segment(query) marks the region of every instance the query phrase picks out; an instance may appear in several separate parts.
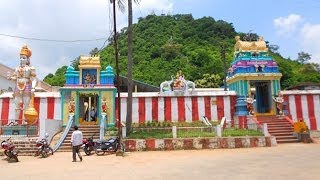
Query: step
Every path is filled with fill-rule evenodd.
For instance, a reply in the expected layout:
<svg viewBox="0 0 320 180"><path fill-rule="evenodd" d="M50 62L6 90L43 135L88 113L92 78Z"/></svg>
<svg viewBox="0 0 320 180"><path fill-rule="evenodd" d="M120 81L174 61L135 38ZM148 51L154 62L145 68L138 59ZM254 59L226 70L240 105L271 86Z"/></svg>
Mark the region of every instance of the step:
<svg viewBox="0 0 320 180"><path fill-rule="evenodd" d="M286 119L278 118L257 118L258 121L288 121Z"/></svg>
<svg viewBox="0 0 320 180"><path fill-rule="evenodd" d="M298 139L296 137L292 136L275 136L276 140L285 139Z"/></svg>
<svg viewBox="0 0 320 180"><path fill-rule="evenodd" d="M278 133L276 132L283 133L292 133L295 132L291 129L285 128L278 129L280 128L273 129L269 129L268 127L268 132L271 133Z"/></svg>
<svg viewBox="0 0 320 180"><path fill-rule="evenodd" d="M273 124L271 123L277 124L282 123L286 123L291 124L289 122L285 121L271 121L269 122L265 121L267 122L261 121L258 122L263 123L268 123Z"/></svg>
<svg viewBox="0 0 320 180"><path fill-rule="evenodd" d="M268 132L274 136L293 136L293 133L291 132L271 132L273 133Z"/></svg>
<svg viewBox="0 0 320 180"><path fill-rule="evenodd" d="M300 141L294 136L293 135L293 127L291 123L287 121L284 117L274 116L258 116L257 119L261 124L266 123L268 128L268 132L273 136L275 136L277 143L296 143Z"/></svg>
<svg viewBox="0 0 320 180"><path fill-rule="evenodd" d="M297 143L301 142L297 139L281 139L276 141L278 142L276 143Z"/></svg>
<svg viewBox="0 0 320 180"><path fill-rule="evenodd" d="M289 127L293 128L292 125L286 124L267 124L268 127L273 127L271 128L278 127Z"/></svg>
<svg viewBox="0 0 320 180"><path fill-rule="evenodd" d="M79 126L79 130L83 133L83 137L85 138L89 138L93 136L91 135L95 135L93 137L94 140L98 140L100 137L100 127L96 125L88 125L84 126ZM71 142L71 137L73 130L70 130L67 135L65 139L62 143L58 150L56 151L63 152L70 152L72 151Z"/></svg>
<svg viewBox="0 0 320 180"><path fill-rule="evenodd" d="M276 131L272 130L272 131L269 130L267 131L271 134L276 133L288 133L293 134L293 131L283 130L274 130Z"/></svg>
<svg viewBox="0 0 320 180"><path fill-rule="evenodd" d="M292 131L294 131L292 127L268 127L268 130L272 131L279 130L286 130L294 132Z"/></svg>
<svg viewBox="0 0 320 180"><path fill-rule="evenodd" d="M267 128L270 129L280 129L278 130L283 129L290 129L292 130L295 129L291 126L274 126L276 127L272 126Z"/></svg>

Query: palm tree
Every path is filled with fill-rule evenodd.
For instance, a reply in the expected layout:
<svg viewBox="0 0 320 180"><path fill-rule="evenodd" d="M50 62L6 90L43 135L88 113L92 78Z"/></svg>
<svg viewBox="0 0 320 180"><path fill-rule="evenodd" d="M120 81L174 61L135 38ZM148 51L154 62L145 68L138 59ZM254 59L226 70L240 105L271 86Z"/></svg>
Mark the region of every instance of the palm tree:
<svg viewBox="0 0 320 180"><path fill-rule="evenodd" d="M127 102L127 106L126 125L127 134L130 134L131 127L132 121L132 93L133 87L132 74L133 58L132 60L133 40L133 32L132 28L133 22L132 3L132 0L128 0L128 54L127 73L128 71L127 77L128 97ZM124 1L125 0L117 0L119 10L123 12L125 8ZM137 4L141 1L139 0L135 0L133 1ZM114 1L114 0L110 0L112 4Z"/></svg>
<svg viewBox="0 0 320 180"><path fill-rule="evenodd" d="M132 7L132 0L128 0L128 56L127 73L128 71L127 79L128 85L127 83L128 89L127 110L126 121L126 131L128 135L130 134L132 121L132 93L133 87L132 74L133 58L132 60L133 41L132 20L133 22ZM135 0L136 4L138 0Z"/></svg>
<svg viewBox="0 0 320 180"><path fill-rule="evenodd" d="M129 135L130 133L132 121L132 95L133 85L132 76L133 60L132 56L133 50L133 27L132 29L133 21L132 2L132 0L128 0L128 65L128 71L127 69L128 74L127 76L128 82L127 87L128 85L128 93L127 106L126 125L127 134ZM134 0L134 3L139 4L140 0Z"/></svg>

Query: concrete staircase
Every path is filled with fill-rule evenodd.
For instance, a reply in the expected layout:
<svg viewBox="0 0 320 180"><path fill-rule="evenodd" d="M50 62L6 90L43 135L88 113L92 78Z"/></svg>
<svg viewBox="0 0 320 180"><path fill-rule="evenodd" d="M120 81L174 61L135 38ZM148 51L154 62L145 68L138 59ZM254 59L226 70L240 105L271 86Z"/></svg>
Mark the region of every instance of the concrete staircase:
<svg viewBox="0 0 320 180"><path fill-rule="evenodd" d="M93 139L99 139L100 128L99 125L80 125L79 128L80 132L81 130L83 134L83 138L88 138L92 136L94 133ZM73 131L72 127L71 129L68 133L67 136L63 142L60 147L57 151L60 152L70 152L72 151L71 142L71 135Z"/></svg>
<svg viewBox="0 0 320 180"><path fill-rule="evenodd" d="M19 156L33 156L37 150L36 143L38 139L38 137L34 136L33 137L15 136L16 137L12 137L11 141L15 146L15 148L19 150ZM99 139L100 128L99 125L83 125L79 126L79 128L83 133L83 138L88 138L95 134L93 138L94 139ZM71 141L71 135L73 131L73 129L71 129L68 133L67 137L66 138L58 150L58 152L71 152L72 150L71 144L70 139ZM3 151L5 150L0 147L0 156L4 156ZM5 136L4 137L0 137L0 142L1 142L9 137ZM54 147L55 143L54 140L50 143L50 147ZM62 133L61 131L61 133L55 136L59 136L52 139L59 139Z"/></svg>
<svg viewBox="0 0 320 180"><path fill-rule="evenodd" d="M34 136L27 137L23 136L13 136L10 141L14 144L16 150L17 149L19 151L18 156L30 156L34 155L37 150L36 143L36 142L38 139L38 137ZM0 156L3 155L4 149L0 147ZM0 137L0 141L3 142L1 141L9 138L6 136L4 137Z"/></svg>
<svg viewBox="0 0 320 180"><path fill-rule="evenodd" d="M268 130L271 135L276 137L277 143L295 143L299 142L298 138L293 135L293 133L294 133L292 124L287 121L284 116L257 116L257 120L262 124L267 122Z"/></svg>

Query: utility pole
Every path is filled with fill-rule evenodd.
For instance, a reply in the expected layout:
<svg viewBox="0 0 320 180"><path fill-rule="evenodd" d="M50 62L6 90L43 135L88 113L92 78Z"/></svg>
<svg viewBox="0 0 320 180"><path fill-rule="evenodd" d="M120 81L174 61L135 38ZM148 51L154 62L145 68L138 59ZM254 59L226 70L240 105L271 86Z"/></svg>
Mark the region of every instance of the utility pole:
<svg viewBox="0 0 320 180"><path fill-rule="evenodd" d="M221 57L223 61L224 67L224 91L227 91L226 76L227 72L226 74L226 65L225 50L225 46L223 45L221 45Z"/></svg>
<svg viewBox="0 0 320 180"><path fill-rule="evenodd" d="M121 142L122 144L121 135L121 109L120 98L120 83L119 70L120 72L119 65L119 57L117 40L118 36L117 34L116 23L116 1L114 0L112 0L113 4L113 13L114 31L114 46L115 52L116 68L116 72L117 88L117 92L118 96L117 97L117 114L118 116L116 120L116 125L118 129L118 134L119 144L117 148L117 152L116 155L123 155L124 152L121 152Z"/></svg>

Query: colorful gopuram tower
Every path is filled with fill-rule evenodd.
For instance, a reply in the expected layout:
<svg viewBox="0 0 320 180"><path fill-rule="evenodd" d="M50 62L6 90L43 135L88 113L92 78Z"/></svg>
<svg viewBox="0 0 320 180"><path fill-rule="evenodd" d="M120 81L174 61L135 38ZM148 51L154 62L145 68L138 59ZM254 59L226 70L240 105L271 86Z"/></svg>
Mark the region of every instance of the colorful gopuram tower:
<svg viewBox="0 0 320 180"><path fill-rule="evenodd" d="M114 74L113 70L111 66L106 67L105 71L101 71L100 58L99 56L81 56L80 58L79 71L74 70L73 66L69 66L65 74L66 80L64 87L60 88L61 96L61 113L64 127L68 122L69 113L73 113L75 118L75 125L99 125L102 118L102 113L106 114L107 120L103 123L107 126L113 126L115 122L115 105L116 89L114 85Z"/></svg>
<svg viewBox="0 0 320 180"><path fill-rule="evenodd" d="M248 115L276 115L277 111L274 98L278 96L281 89L280 86L280 80L282 75L279 71L277 64L274 60L268 53L268 49L265 42L261 36L257 41L242 41L238 35L237 37L235 46L234 59L228 71L227 82L229 89L237 93L236 111L234 115L244 117Z"/></svg>

